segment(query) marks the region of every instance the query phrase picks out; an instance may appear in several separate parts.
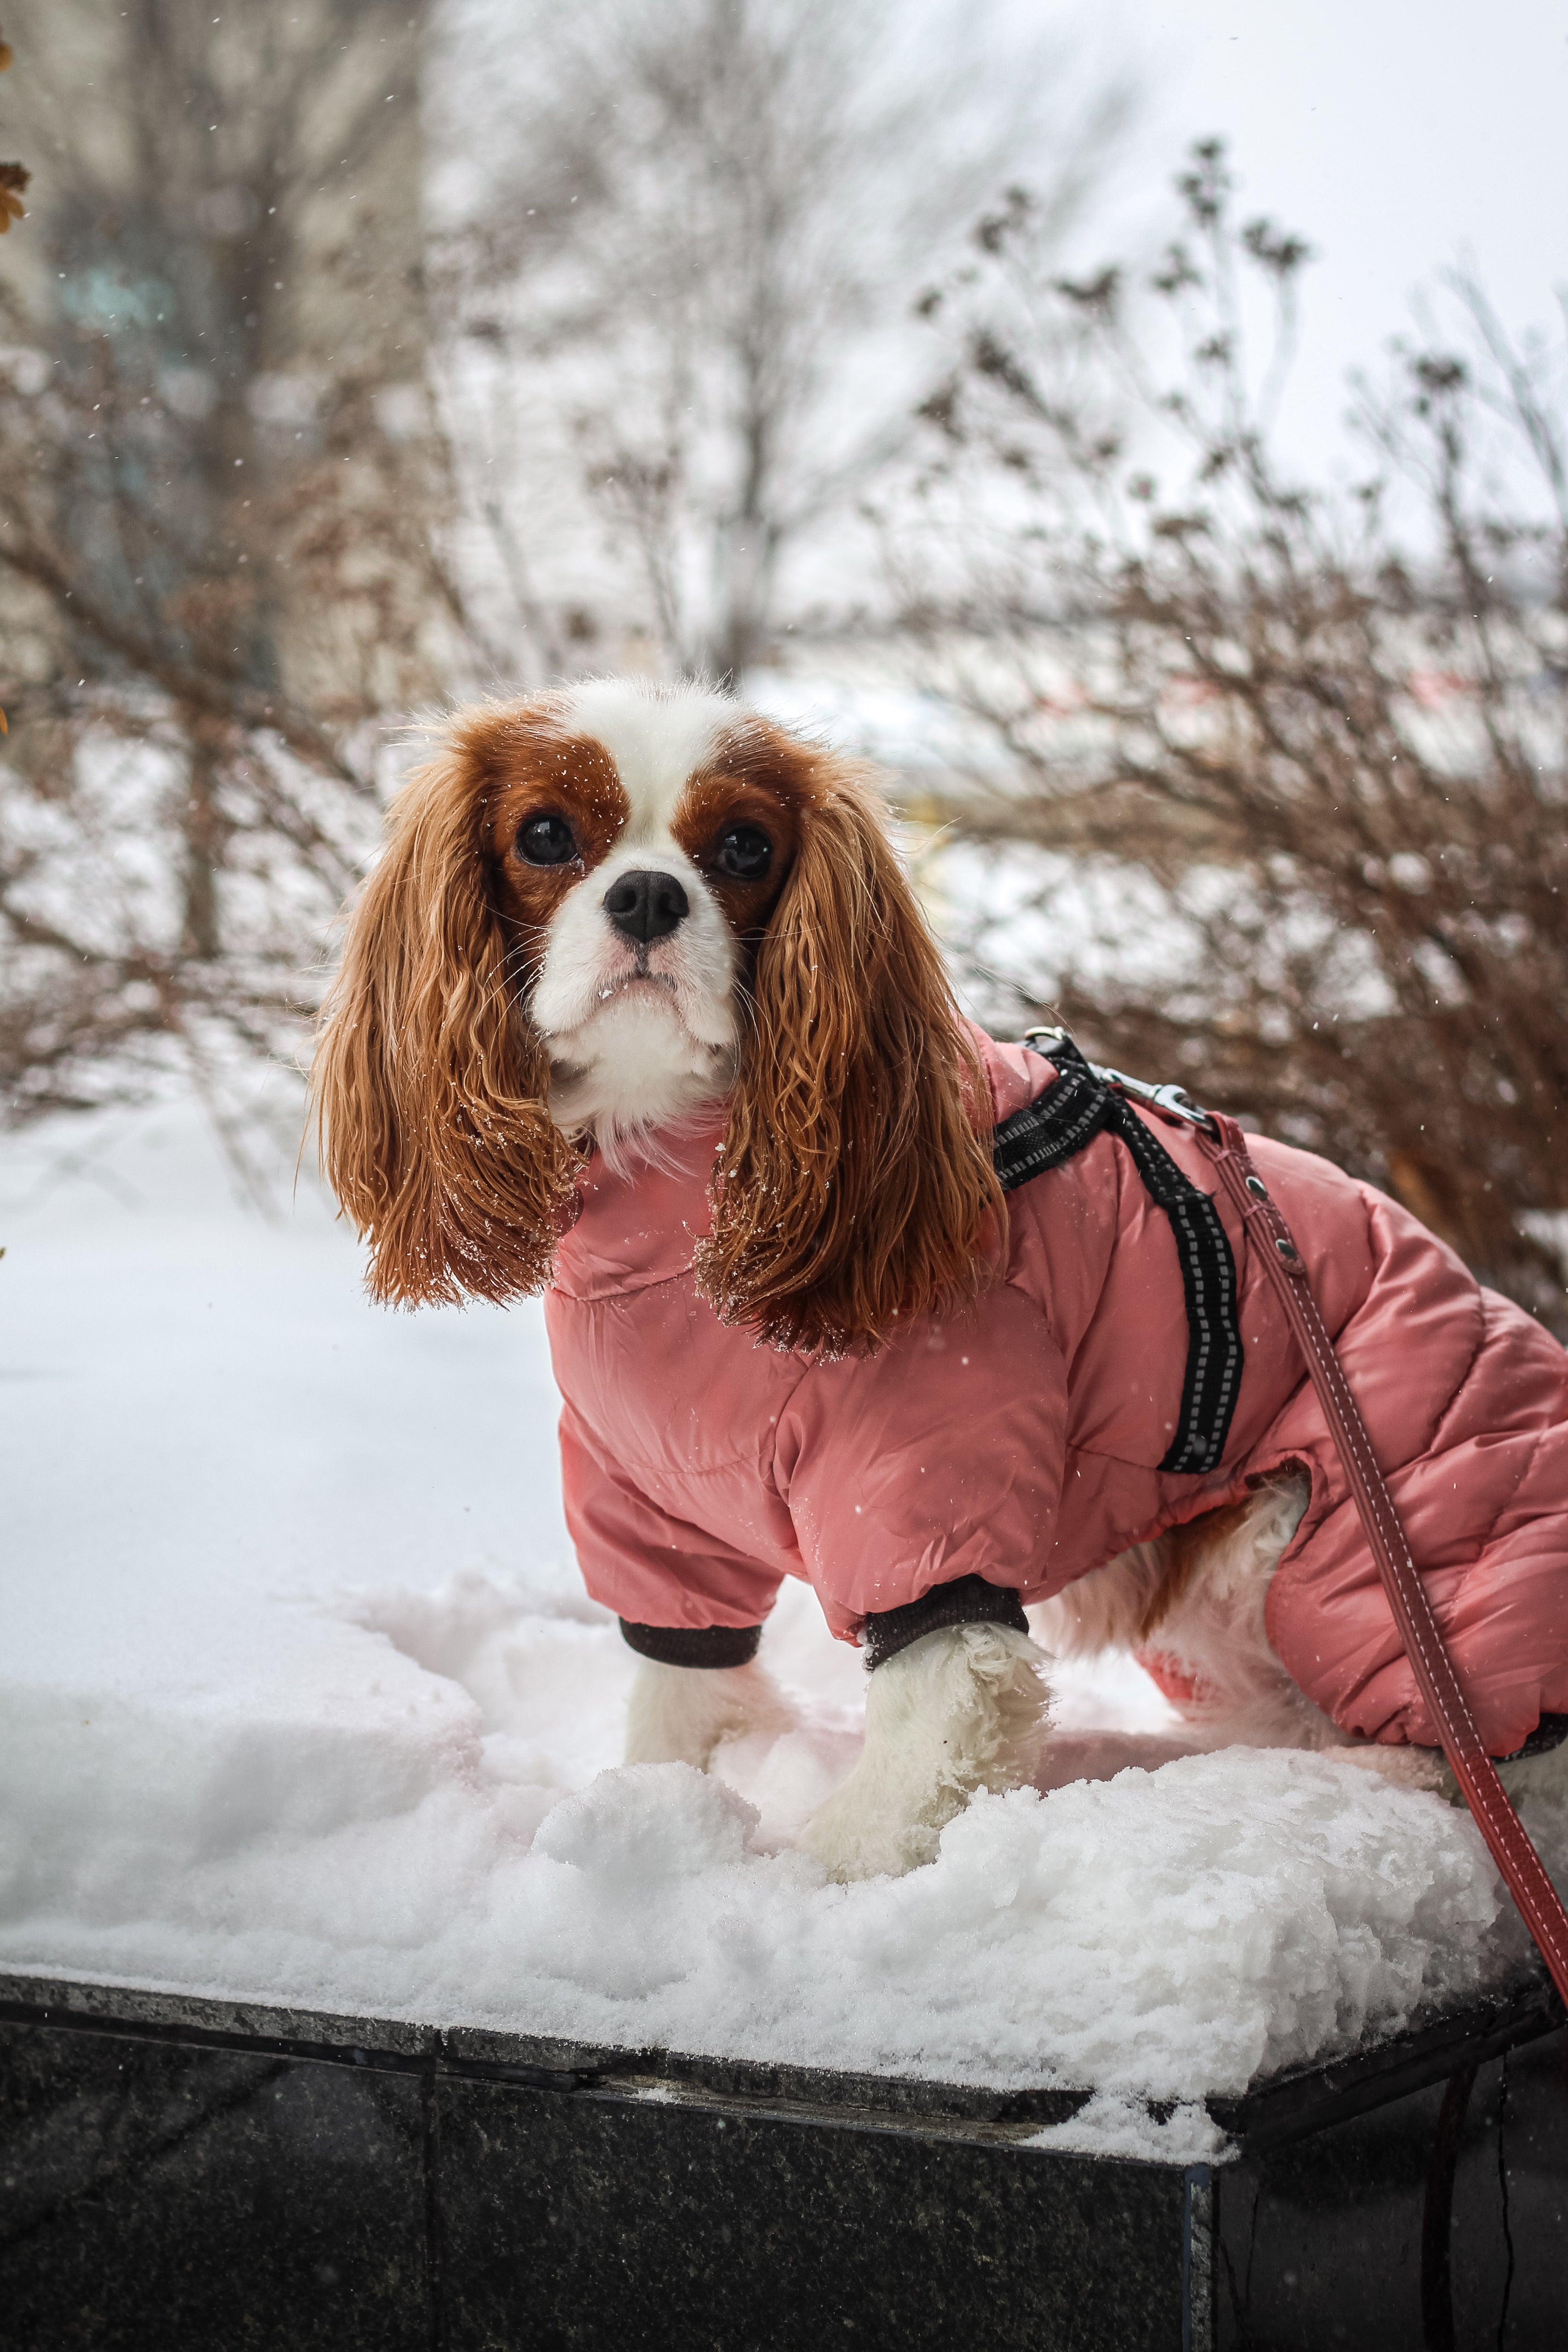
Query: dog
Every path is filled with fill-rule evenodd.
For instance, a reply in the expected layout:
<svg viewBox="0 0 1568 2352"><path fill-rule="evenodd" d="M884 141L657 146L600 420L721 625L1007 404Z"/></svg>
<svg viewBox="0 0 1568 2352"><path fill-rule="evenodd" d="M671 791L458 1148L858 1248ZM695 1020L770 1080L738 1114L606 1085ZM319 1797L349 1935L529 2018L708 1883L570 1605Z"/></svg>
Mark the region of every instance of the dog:
<svg viewBox="0 0 1568 2352"><path fill-rule="evenodd" d="M312 1073L323 1167L369 1245L373 1295L406 1304L546 1292L569 1522L585 1580L638 1653L625 1757L707 1766L722 1739L789 1719L757 1648L783 1576L809 1578L835 1635L862 1645L870 1670L863 1755L800 1833L831 1874L844 1880L918 1866L969 1797L1037 1776L1048 1731L1050 1656L1129 1645L1207 1739L1327 1748L1426 1788L1444 1768L1301 1358L1192 1129L1111 1088L1066 1037L999 1045L962 1018L865 772L707 688L603 679L461 713L391 810L386 849L352 913ZM1568 1358L1525 1313L1488 1291L1404 1209L1321 1158L1257 1138L1253 1154L1298 1239L1490 1751L1511 1757L1568 1730Z"/></svg>

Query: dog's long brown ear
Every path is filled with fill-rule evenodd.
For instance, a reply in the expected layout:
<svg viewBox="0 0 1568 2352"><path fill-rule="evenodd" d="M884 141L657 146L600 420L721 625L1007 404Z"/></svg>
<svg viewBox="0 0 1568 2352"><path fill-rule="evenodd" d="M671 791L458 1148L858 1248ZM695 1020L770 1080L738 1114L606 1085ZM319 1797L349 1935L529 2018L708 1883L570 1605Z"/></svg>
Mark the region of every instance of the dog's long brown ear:
<svg viewBox="0 0 1568 2352"><path fill-rule="evenodd" d="M328 1000L310 1079L324 1171L346 1211L373 1246L369 1286L379 1298L404 1303L456 1302L465 1293L495 1301L544 1286L578 1157L547 1114L547 1059L517 1001L518 980L507 971L506 937L490 903L481 831L486 787L481 727L458 727L444 751L410 779L390 812L388 845L352 913L340 972Z"/></svg>
<svg viewBox="0 0 1568 2352"><path fill-rule="evenodd" d="M936 949L884 833L877 794L846 765L822 755L803 800L798 860L758 951L755 1018L715 1189L713 1234L699 1255L699 1280L725 1319L754 1325L770 1343L830 1355L881 1344L896 1322L970 1297L1005 1229L1005 1209L989 1151L990 1097L983 1069L957 1013Z"/></svg>

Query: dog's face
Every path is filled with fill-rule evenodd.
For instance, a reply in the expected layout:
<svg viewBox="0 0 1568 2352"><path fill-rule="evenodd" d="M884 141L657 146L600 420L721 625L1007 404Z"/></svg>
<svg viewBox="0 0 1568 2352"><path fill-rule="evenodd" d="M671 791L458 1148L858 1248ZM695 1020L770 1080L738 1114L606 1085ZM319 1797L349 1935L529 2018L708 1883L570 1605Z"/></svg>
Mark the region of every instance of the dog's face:
<svg viewBox="0 0 1568 2352"><path fill-rule="evenodd" d="M311 1077L330 1182L373 1248L371 1288L407 1304L475 1295L497 1300L544 1286L587 1147L631 1170L632 1136L657 1158L659 1129L700 1101L728 1096L728 1124L711 1189L712 1231L697 1243L698 1282L719 1313L782 1345L831 1351L880 1342L894 1323L971 1291L1003 1210L987 1142L989 1097L929 934L887 839L879 795L849 763L707 691L600 680L538 699L461 713L391 813L388 847L355 909Z"/></svg>
<svg viewBox="0 0 1568 2352"><path fill-rule="evenodd" d="M549 1107L560 1125L591 1129L612 1156L626 1135L653 1129L692 1104L732 1086L757 951L793 868L811 795L812 761L806 749L714 694L656 697L618 680L578 687L522 729L498 724L488 753L494 781L483 826L496 905L513 940L513 968L550 1065Z"/></svg>

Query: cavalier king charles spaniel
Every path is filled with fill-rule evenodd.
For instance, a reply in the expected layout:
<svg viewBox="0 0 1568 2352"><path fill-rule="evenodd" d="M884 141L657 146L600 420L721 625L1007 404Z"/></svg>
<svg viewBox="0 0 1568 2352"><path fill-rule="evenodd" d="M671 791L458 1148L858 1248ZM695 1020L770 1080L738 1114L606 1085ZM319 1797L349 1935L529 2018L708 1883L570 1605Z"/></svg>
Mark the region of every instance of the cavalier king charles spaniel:
<svg viewBox="0 0 1568 2352"><path fill-rule="evenodd" d="M696 1314L797 1363L863 1365L922 1316L960 1317L984 1292L1008 1232L984 1065L887 835L877 790L852 763L708 691L602 680L462 713L392 810L387 849L355 909L312 1076L327 1176L372 1249L371 1289L391 1301L500 1300L545 1288L597 1153L601 1181L656 1188L703 1118L722 1122L692 1266ZM942 1825L977 1790L1013 1787L1035 1774L1047 1709L1044 1664L1019 1606L930 1608L957 1589L939 1582L914 1616L895 1607L874 1623L864 1755L802 1836L837 1876L904 1868L930 1856ZM1285 1676L1262 1632L1262 1587L1301 1515L1305 1489L1278 1482L1215 1517L1207 1575L1194 1574L1198 1522L1083 1578L1053 1610L1053 1649L1134 1643L1185 1607L1189 1651L1231 1688L1244 1734L1315 1747L1343 1738ZM623 1623L639 1657L626 1759L709 1761L719 1739L787 1713L733 1607L707 1627L696 1600L679 1626ZM1430 1780L1431 1758L1384 1746L1364 1760ZM679 1348L660 1370L674 1400L683 1371Z"/></svg>

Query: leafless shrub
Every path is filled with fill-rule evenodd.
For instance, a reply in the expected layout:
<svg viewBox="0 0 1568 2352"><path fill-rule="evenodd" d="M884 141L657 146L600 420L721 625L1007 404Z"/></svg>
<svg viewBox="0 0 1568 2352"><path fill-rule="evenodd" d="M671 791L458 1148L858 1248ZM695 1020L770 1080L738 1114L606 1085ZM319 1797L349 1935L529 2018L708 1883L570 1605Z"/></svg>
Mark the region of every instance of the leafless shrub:
<svg viewBox="0 0 1568 2352"><path fill-rule="evenodd" d="M1359 394L1371 476L1342 497L1299 484L1277 454L1270 421L1288 362L1304 245L1260 220L1238 227L1223 150L1206 142L1179 182L1183 230L1145 286L1125 268L1068 283L1039 265L1024 194L979 228L980 280L933 301L959 323L956 363L930 407L934 451L920 487L927 515L951 527L963 502L967 567L925 585L925 639L992 749L946 810L957 835L989 861L983 899L1011 872L1011 929L979 913L967 944L994 998L1031 1012L1052 1003L1106 1060L1170 1077L1387 1186L1491 1281L1561 1324L1563 1265L1551 1222L1568 1210L1568 457L1562 346L1511 342L1475 280L1454 276L1384 393ZM1274 312L1269 363L1248 365L1261 290ZM1167 378L1148 360L1164 321L1175 361ZM1019 862L1034 857L1042 879L1021 889Z"/></svg>

